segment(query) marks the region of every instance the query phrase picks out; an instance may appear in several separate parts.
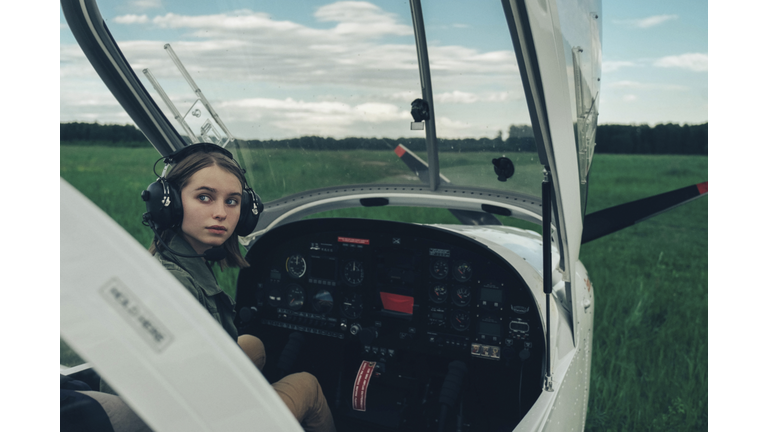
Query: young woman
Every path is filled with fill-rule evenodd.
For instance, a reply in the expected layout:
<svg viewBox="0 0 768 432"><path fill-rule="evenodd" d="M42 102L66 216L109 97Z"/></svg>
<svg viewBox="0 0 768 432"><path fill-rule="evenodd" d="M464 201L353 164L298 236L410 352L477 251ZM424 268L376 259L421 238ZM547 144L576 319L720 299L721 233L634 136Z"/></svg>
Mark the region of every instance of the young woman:
<svg viewBox="0 0 768 432"><path fill-rule="evenodd" d="M240 205L252 206L253 199L242 170L229 152L214 144L194 144L172 155L172 168L164 180L177 192L181 202L181 215L172 217L166 229L157 232L149 250L210 313L224 328L260 370L264 365L266 357L263 345L259 339L251 335L238 336L234 321L235 316L234 301L218 285L206 258L217 259L221 268L234 267L242 268L249 265L241 255L235 233L245 224L249 224L249 214L241 218L241 212L252 211ZM335 427L327 402L315 377L307 373L297 373L286 377L272 385L303 427L309 431L334 431Z"/></svg>

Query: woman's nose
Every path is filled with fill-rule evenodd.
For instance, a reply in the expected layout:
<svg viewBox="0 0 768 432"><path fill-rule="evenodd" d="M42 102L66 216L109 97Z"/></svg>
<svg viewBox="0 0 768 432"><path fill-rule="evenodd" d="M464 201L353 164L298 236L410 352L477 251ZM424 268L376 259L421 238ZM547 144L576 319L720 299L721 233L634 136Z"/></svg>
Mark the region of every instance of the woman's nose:
<svg viewBox="0 0 768 432"><path fill-rule="evenodd" d="M218 202L214 204L213 209L213 217L218 220L224 220L227 216L226 207L223 202Z"/></svg>

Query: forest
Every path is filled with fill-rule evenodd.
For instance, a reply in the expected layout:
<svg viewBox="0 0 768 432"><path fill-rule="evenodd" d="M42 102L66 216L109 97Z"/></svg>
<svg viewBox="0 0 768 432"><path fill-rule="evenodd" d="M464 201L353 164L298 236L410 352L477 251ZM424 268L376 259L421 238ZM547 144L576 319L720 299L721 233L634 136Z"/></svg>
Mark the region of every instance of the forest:
<svg viewBox="0 0 768 432"><path fill-rule="evenodd" d="M595 153L630 154L708 155L708 123L694 125L669 123L652 126L646 124L632 125L606 124L597 126ZM338 139L326 137L306 136L305 137L277 140L247 140L250 145L260 148L300 148L308 150L341 150L352 149L391 150L401 143L414 151L425 151L425 142L424 138L399 138L395 139L373 138L346 138ZM146 145L146 139L141 131L131 125L123 125L73 122L60 124L60 145L90 145L132 147L141 147ZM535 151L535 142L530 125L510 125L506 139L502 139L501 130L495 138L438 139L438 149L442 152L483 151L517 152L526 151Z"/></svg>

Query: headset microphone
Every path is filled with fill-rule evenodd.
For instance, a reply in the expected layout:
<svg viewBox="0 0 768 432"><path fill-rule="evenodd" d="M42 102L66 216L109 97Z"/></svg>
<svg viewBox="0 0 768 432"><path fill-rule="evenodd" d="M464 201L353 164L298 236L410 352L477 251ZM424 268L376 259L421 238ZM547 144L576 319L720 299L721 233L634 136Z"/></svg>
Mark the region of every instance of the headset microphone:
<svg viewBox="0 0 768 432"><path fill-rule="evenodd" d="M172 249L167 245L158 232L154 224L151 220L149 213L144 213L143 218L146 224L151 228L155 235L155 237L163 246L166 249L173 254L181 257L194 258L204 258L209 261L219 261L227 257L227 253L224 247L222 246L213 247L207 250L202 254L195 255L183 254Z"/></svg>

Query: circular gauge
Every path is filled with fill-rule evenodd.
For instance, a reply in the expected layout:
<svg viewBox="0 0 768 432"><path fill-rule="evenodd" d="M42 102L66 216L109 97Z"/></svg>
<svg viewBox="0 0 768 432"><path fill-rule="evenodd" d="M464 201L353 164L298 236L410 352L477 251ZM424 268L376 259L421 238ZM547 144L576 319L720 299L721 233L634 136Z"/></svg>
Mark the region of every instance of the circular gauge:
<svg viewBox="0 0 768 432"><path fill-rule="evenodd" d="M357 286L362 283L364 278L364 274L363 263L359 261L354 260L352 261L348 261L344 266L342 275L344 281L348 284L352 286Z"/></svg>
<svg viewBox="0 0 768 432"><path fill-rule="evenodd" d="M471 300L471 290L466 287L458 287L453 290L452 297L453 303L459 306L465 306L469 304Z"/></svg>
<svg viewBox="0 0 768 432"><path fill-rule="evenodd" d="M441 279L445 278L448 274L449 270L449 266L447 261L442 259L435 259L430 264L430 273L433 277L437 279Z"/></svg>
<svg viewBox="0 0 768 432"><path fill-rule="evenodd" d="M464 282L470 279L472 275L472 267L466 261L462 261L453 267L453 275L456 280L460 282Z"/></svg>
<svg viewBox="0 0 768 432"><path fill-rule="evenodd" d="M445 284L435 284L430 287L429 294L431 300L435 303L444 303L448 296L448 290Z"/></svg>
<svg viewBox="0 0 768 432"><path fill-rule="evenodd" d="M301 278L306 272L307 268L307 264L305 260L302 255L298 254L294 254L289 256L286 260L286 270L291 277L296 278Z"/></svg>
<svg viewBox="0 0 768 432"><path fill-rule="evenodd" d="M287 287L288 294L287 295L287 307L292 310L297 311L301 309L304 304L305 300L305 295L304 291L302 287L296 284L292 284Z"/></svg>
<svg viewBox="0 0 768 432"><path fill-rule="evenodd" d="M463 310L453 310L450 315L450 320L452 328L459 331L465 331L469 329L471 320L469 313Z"/></svg>
<svg viewBox="0 0 768 432"><path fill-rule="evenodd" d="M327 290L319 290L314 296L312 302L314 310L322 314L324 314L331 311L333 307L333 297L331 293Z"/></svg>
<svg viewBox="0 0 768 432"><path fill-rule="evenodd" d="M282 306L282 291L278 288L274 288L270 289L267 295L268 302L271 306L276 308Z"/></svg>
<svg viewBox="0 0 768 432"><path fill-rule="evenodd" d="M341 310L343 314L347 317L351 319L358 319L362 315L363 307L363 302L361 294L352 294L350 295L345 295L342 301L341 306Z"/></svg>

